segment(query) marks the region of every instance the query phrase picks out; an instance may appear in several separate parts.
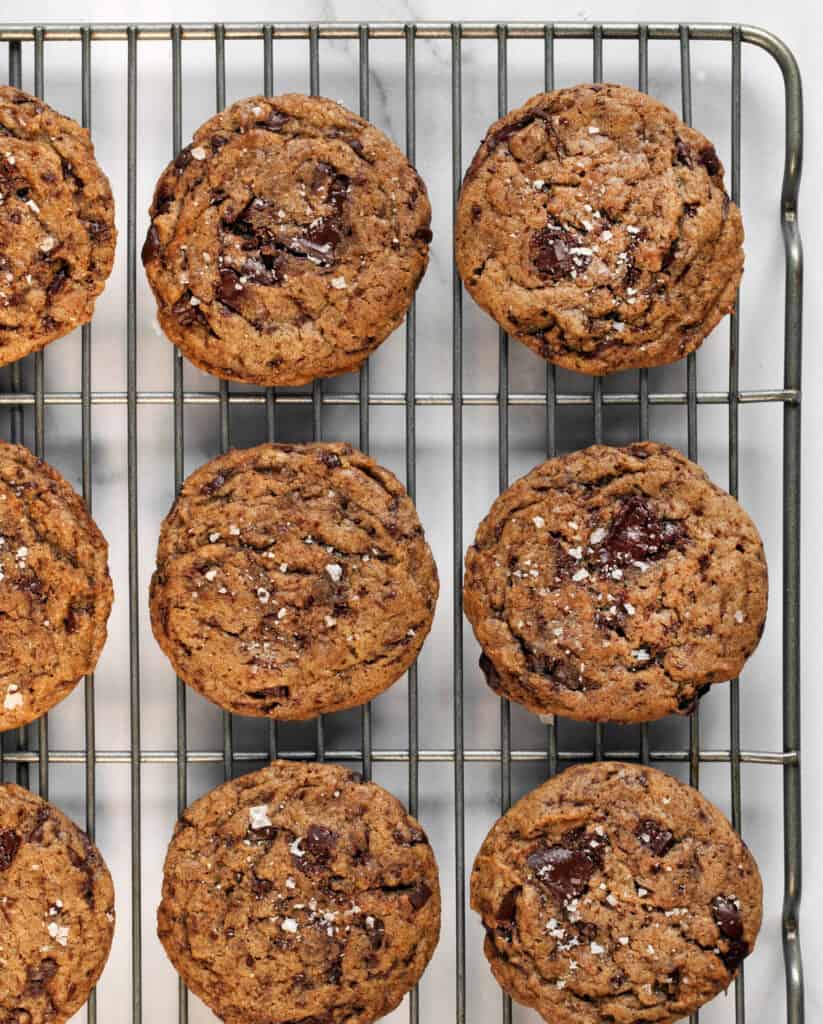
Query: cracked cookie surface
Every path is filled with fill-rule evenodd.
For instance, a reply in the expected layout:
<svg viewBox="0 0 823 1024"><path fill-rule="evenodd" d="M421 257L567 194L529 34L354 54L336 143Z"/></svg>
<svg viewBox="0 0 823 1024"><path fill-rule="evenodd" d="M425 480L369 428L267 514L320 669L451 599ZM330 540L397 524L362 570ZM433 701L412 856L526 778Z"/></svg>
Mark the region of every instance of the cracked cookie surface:
<svg viewBox="0 0 823 1024"><path fill-rule="evenodd" d="M0 442L0 730L6 730L33 722L69 694L81 677L93 670L105 642L113 595L107 562L108 545L78 494L54 468L34 456L26 447Z"/></svg>
<svg viewBox="0 0 823 1024"><path fill-rule="evenodd" d="M0 785L0 903L3 919L3 934L0 943L0 1019L11 1024L64 1024L82 1007L102 972L110 950L114 926L114 892L111 876L97 848L63 813L31 792L12 784Z"/></svg>
<svg viewBox="0 0 823 1024"><path fill-rule="evenodd" d="M472 297L508 332L543 357L559 365L593 375L670 363L693 351L733 305L743 266L741 213L724 191L723 167L713 146L703 135L682 123L671 110L647 95L619 85L591 84L538 95L491 126L466 174L459 199L456 228L456 257L461 276Z"/></svg>
<svg viewBox="0 0 823 1024"><path fill-rule="evenodd" d="M240 101L206 122L159 179L150 211L151 223L143 250L143 264L158 303L158 319L167 336L199 367L219 377L268 385L294 385L356 369L402 321L427 264L431 213L425 185L397 147L373 125L329 99L288 94L272 98L254 97Z"/></svg>
<svg viewBox="0 0 823 1024"><path fill-rule="evenodd" d="M158 912L158 934L169 957L186 983L226 1024L368 1024L390 1012L419 980L437 944L440 924L440 895L436 860L423 830L390 793L345 769L330 765L277 761L262 770L223 784L187 808L177 826L165 862L162 900Z"/></svg>
<svg viewBox="0 0 823 1024"><path fill-rule="evenodd" d="M91 319L96 299L112 269L116 239L113 198L108 179L97 164L88 130L49 107L44 102L11 86L0 87L0 367L41 348Z"/></svg>
<svg viewBox="0 0 823 1024"><path fill-rule="evenodd" d="M362 704L392 684L414 661L431 626L438 592L437 571L413 504L398 479L362 453L343 443L294 445L267 444L218 457L190 475L162 527L150 598L153 632L181 678L209 699L232 712L286 719L301 719Z"/></svg>
<svg viewBox="0 0 823 1024"><path fill-rule="evenodd" d="M486 932L485 952L497 981L516 1001L535 1009L551 1024L599 1024L603 1021L667 1024L685 1017L729 986L755 942L762 918L762 884L753 857L723 815L697 791L650 767L603 762L568 769L525 796L493 826L476 857L471 878L471 906L481 917Z"/></svg>
<svg viewBox="0 0 823 1024"><path fill-rule="evenodd" d="M711 482L701 468L670 447L649 442L623 447L595 446L543 463L506 490L494 503L467 553L463 607L484 652L480 662L490 687L539 714L556 713L577 719L640 722L689 711L709 685L735 678L759 641L766 616L768 585L764 550L755 525L735 500Z"/></svg>

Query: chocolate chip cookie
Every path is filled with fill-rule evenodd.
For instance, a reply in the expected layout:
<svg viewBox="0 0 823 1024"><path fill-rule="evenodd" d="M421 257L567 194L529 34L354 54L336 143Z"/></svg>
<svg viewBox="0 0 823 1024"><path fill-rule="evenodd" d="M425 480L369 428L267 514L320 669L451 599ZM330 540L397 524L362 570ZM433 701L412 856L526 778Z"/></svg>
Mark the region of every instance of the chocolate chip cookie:
<svg viewBox="0 0 823 1024"><path fill-rule="evenodd" d="M423 829L391 794L347 770L332 765L277 761L262 770L221 785L188 808L179 820L166 858L162 901L158 910L158 934L169 957L189 987L227 1024L368 1024L393 1010L420 978L436 946L440 924L440 898L437 865Z"/></svg>
<svg viewBox="0 0 823 1024"><path fill-rule="evenodd" d="M538 713L555 713L583 720L642 722L673 713L688 714L709 685L735 678L761 638L767 607L767 568L758 529L735 500L710 481L703 470L672 448L654 443L638 443L625 447L596 446L545 462L514 484L495 501L466 556L464 608L484 652L481 663L491 688Z"/></svg>
<svg viewBox="0 0 823 1024"><path fill-rule="evenodd" d="M4 928L0 944L0 1020L14 1024L64 1024L82 1007L101 974L110 950L114 926L114 893L112 880L102 856L86 835L55 807L18 785L0 785L0 898Z"/></svg>
<svg viewBox="0 0 823 1024"><path fill-rule="evenodd" d="M353 370L401 323L427 265L431 211L424 184L397 147L373 125L329 99L292 94L244 99L206 122L159 178L150 211L151 223L143 250L143 262L158 303L158 319L166 334L196 366L220 377L266 385L293 385Z"/></svg>
<svg viewBox="0 0 823 1024"><path fill-rule="evenodd" d="M695 350L734 303L743 268L741 213L725 193L723 167L713 145L654 98L620 85L588 84L536 96L491 126L465 177L459 201L456 228L456 254L460 274L472 297L509 333L549 361L593 376L630 368L668 364Z"/></svg>
<svg viewBox="0 0 823 1024"><path fill-rule="evenodd" d="M107 564L108 545L80 497L54 468L34 456L27 448L0 442L0 732L34 721L68 695L82 676L93 670L105 642L113 595Z"/></svg>
<svg viewBox="0 0 823 1024"><path fill-rule="evenodd" d="M217 457L190 476L162 527L151 591L151 618L155 636L181 678L222 708L238 713L284 719L301 719L362 704L392 684L414 661L431 626L438 590L437 571L414 506L399 481L367 456L345 444L265 445Z"/></svg>
<svg viewBox="0 0 823 1024"><path fill-rule="evenodd" d="M116 238L113 197L108 179L97 164L88 130L29 94L6 85L0 88L0 367L37 350L91 319L95 303L112 269Z"/></svg>
<svg viewBox="0 0 823 1024"><path fill-rule="evenodd" d="M481 917L486 932L485 952L497 981L515 1000L538 1011L551 1024L600 1024L604 1021L668 1024L686 1017L728 986L755 943L762 917L762 886L757 867L748 849L721 813L697 791L652 768L608 762L570 768L528 794L492 827L477 856L471 878L471 906Z"/></svg>

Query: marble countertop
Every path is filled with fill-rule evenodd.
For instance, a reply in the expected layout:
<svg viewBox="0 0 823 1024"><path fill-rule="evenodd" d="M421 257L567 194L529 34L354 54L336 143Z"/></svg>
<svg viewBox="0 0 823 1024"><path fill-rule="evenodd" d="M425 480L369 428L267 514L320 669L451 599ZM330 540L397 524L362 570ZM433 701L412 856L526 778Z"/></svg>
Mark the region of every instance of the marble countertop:
<svg viewBox="0 0 823 1024"><path fill-rule="evenodd" d="M823 11L801 0L668 3L654 0L491 3L487 0L305 0L300 6L236 0L229 5L211 0L124 0L115 14L107 0L29 0L14 21L254 21L280 19L365 21L521 20L742 21L769 29L792 47L803 73L806 103L806 146L800 218L806 253L803 590L804 767L806 877L802 931L807 977L807 1021L823 1020L823 988L815 965L823 958L823 931L816 916L823 903L823 817L818 806L823 777L823 687L817 686L817 636L823 601L815 585L823 573L823 547L818 543L814 510L823 506L823 475L818 470L823 432L823 295L817 239L823 229L823 207L815 191L823 166L818 109L823 98L823 65L819 52ZM741 387L767 387L781 384L783 256L777 205L782 164L782 85L773 61L746 48L743 71L742 205L747 231L747 267L741 302ZM417 43L417 164L431 191L436 240L430 269L421 289L418 318L418 391L450 390L451 290L451 182L448 41ZM780 770L746 765L743 776L744 831L767 877L766 921L761 946L747 968L747 1006L752 1022L783 1021L780 915L782 890ZM161 857L175 811L174 773L145 769L145 807L162 824L146 833L144 851L145 1019L171 1020L176 1000L175 979L152 935ZM444 937L421 993L421 1021L446 1021L453 1014L453 857L450 847L452 806L442 783L444 766L424 765L421 771L421 813L434 838L444 877ZM741 498L760 525L775 566L780 555L779 408L741 411ZM418 425L420 510L445 578L451 561L451 516L441 498L450 488L449 409L421 410ZM772 619L743 687L743 747L779 749L780 578L772 577ZM169 156L168 49L164 43L140 58L139 233L155 175ZM729 48L692 43L695 121L729 163ZM431 705L421 713L421 743L431 749L450 745L450 613L448 578L436 626L420 665ZM496 410L466 410L465 543L497 487ZM109 74L121 85L122 55L107 44L95 49L95 137L101 159L112 175L125 242L125 169L122 145L102 127L123 117L123 89L99 89ZM463 44L463 166L497 109L496 43L477 41ZM113 677L111 701L99 690L98 741L106 750L128 745L125 599L113 618L112 638L100 666ZM370 118L402 144L404 133L402 43L371 43ZM170 498L169 418L140 419L146 466L164 468L146 475L140 514L147 553ZM128 890L126 768L100 769L100 799L112 813L99 819L99 835L124 898ZM143 657L145 745L168 750L175 746L168 668L147 635ZM465 299L465 389L493 393L497 388L497 330ZM122 450L101 435L122 425L103 408L96 417L104 482L94 505L104 531L112 535L122 522ZM183 137L214 110L214 64L210 43L186 46ZM481 765L467 775L467 858L469 862L497 808L498 767ZM166 341L153 333L151 301L140 281L140 387L148 390L169 388L172 362ZM497 705L474 676L475 652L467 632L467 743L490 748L498 744ZM469 916L469 1021L480 1024L499 1020L499 995L480 953L480 928ZM320 91L357 107L356 47L349 42L323 44ZM509 105L517 105L543 85L539 43L509 43ZM101 1020L124 1020L121 1004L128 996L128 911L121 913L114 954L122 969L109 971L100 992ZM543 436L539 410L512 410L512 479L538 461ZM722 485L726 479L726 409L703 407L700 414L700 459ZM228 101L262 88L262 62L251 44L230 44L227 51ZM403 475L402 411L377 409L371 415L376 456ZM650 50L650 90L678 108L680 81L676 44L659 43ZM95 334L121 346L125 257L122 245L114 278L100 303ZM49 52L46 100L76 114L80 104L70 58ZM304 43L276 48L275 91L306 90ZM403 390L403 342L398 337L373 359L373 391ZM213 452L213 411L187 413L187 470ZM401 746L405 740L392 721L404 715L405 692L398 687L375 706L379 744ZM558 48L557 83L568 84L590 77L591 45L580 41ZM699 385L708 390L725 388L726 333L701 349ZM703 743L715 748L727 745L727 697L713 694L702 715ZM608 43L604 76L631 84L636 83L636 44ZM532 391L539 361L512 343L511 390ZM199 748L220 741L216 716L192 700L190 732ZM653 436L682 443L686 413L664 409L652 419ZM583 409L560 420L566 447L590 443L590 413ZM94 379L122 381L122 351L103 353L97 340ZM728 771L705 765L702 781L711 797L728 811ZM327 433L356 438L354 411L330 410ZM630 436L633 420L610 408L605 439L619 442ZM53 346L47 361L57 390L61 373L75 373L69 346L61 355ZM540 744L534 721L513 716L516 748ZM82 818L82 805L70 780L56 783L52 795ZM376 778L404 795L405 767L381 764ZM700 1016L708 1024L733 1020L732 1001L719 999ZM540 766L526 766L515 773L515 794L537 782ZM53 743L76 744L71 724L55 716ZM196 768L192 775L192 796L218 781L216 773ZM682 371L660 371L657 389L682 389ZM70 471L74 455L55 444L48 456ZM255 429L238 417L236 443L253 443ZM113 568L126 589L124 555L114 551ZM586 730L573 730L568 737L582 749L592 742ZM192 1000L192 1024L215 1019ZM538 1024L536 1015L516 1009L515 1024ZM210 386L207 378L192 373L188 386ZM358 743L341 725L340 743ZM660 729L660 743L683 736ZM386 1018L394 1024L407 1019L405 1010ZM152 569L146 553L140 579Z"/></svg>

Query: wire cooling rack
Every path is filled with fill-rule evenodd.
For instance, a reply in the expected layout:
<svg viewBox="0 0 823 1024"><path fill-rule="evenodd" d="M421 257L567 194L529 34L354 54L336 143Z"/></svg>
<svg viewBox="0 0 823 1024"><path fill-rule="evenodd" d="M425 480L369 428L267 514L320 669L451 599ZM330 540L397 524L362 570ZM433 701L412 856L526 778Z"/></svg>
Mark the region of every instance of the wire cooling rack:
<svg viewBox="0 0 823 1024"><path fill-rule="evenodd" d="M781 770L784 886L782 923L787 1023L805 1019L798 923L801 865L799 679L799 527L802 261L797 215L802 139L801 83L794 57L781 41L758 28L720 24L341 24L280 23L232 25L0 25L0 42L6 43L9 81L44 95L46 58L72 42L80 60L59 84L79 90L79 115L92 125L92 54L112 44L126 97L117 140L125 154L120 252L126 251L122 298L108 342L119 352L119 370L97 369L90 324L70 340L0 372L0 424L9 440L27 441L38 455L59 454L87 500L110 484L114 467L97 468L111 422L123 433L124 487L107 512L116 586L129 658L121 711L128 716L127 744L99 746L94 723L114 698L89 676L80 694L50 714L55 730L70 712L79 718L81 742L50 747L48 719L2 738L2 777L36 787L75 811L93 837L111 808L130 835L124 882L117 882L121 936L102 984L119 985L102 1018L140 1022L149 1012L144 954L157 943L144 926L152 917L143 876L157 877L157 849L164 847L171 822L157 826L144 786L148 766L172 766L177 811L191 799L191 773L208 768L199 790L276 755L360 763L366 778L378 767L400 766L392 785L428 826L420 774L429 772L444 835L434 836L444 868L444 983L422 1001L417 990L392 1020L534 1020L504 999L471 1003L472 991L490 992L466 919L467 821L467 772L485 766L497 774L497 812L511 803L513 768L529 767L531 784L569 762L608 757L659 763L699 784L703 765L723 767L734 827L742 825L741 768L763 764ZM680 113L689 122L693 112L693 44L721 47L728 60L723 99L729 120L730 184L733 200L741 200L742 53L759 48L777 62L785 95L784 162L780 200L785 276L782 384L760 380L756 388L740 388L740 315L727 320L728 361L719 386L699 387L698 356L687 358L684 386L652 370L595 381L556 371L499 335L495 388L475 388L473 366L463 365L474 316L453 268L443 276L450 299L451 390L418 389L423 370L414 306L400 331L394 390L370 388L370 367L339 382L316 382L310 391L237 388L191 372L169 347L170 387L140 387L139 354L145 340L137 257L146 221L137 215L143 133L156 112L142 105L141 56L163 42L170 57L171 157L183 144L184 53L213 76L214 110L227 103L227 46L241 39L253 46L260 90L274 93L275 48L308 55L308 91L321 93L321 49L349 41L344 57L361 115L370 116L374 50L392 45L406 155L416 161L419 122L433 111L418 109L420 49L436 44L445 122L438 160L451 162L450 196L455 201L474 138L463 153L465 47L483 40L496 69L496 108L486 110L485 124L509 109L510 43L530 39L531 92L554 87L559 56L571 44L592 48L576 79L603 79L605 43L634 47L632 85L648 90L650 42L678 48ZM656 437L655 414L685 415L684 448L697 460L699 411L725 411L724 454L731 493L738 493L741 409L782 410L781 558L770 557L773 576L782 571L782 609L773 609L782 630L782 742L757 750L742 746L741 689L735 680L719 699L728 703L728 744L703 747L697 711L673 743L646 726L632 732L553 722L534 739L535 723L501 701L497 743L467 746L469 698L479 692L469 634L465 649L460 587L467 526L481 517L489 501L476 502L467 521L464 497L473 488L474 422L466 433L464 416L496 410L495 442L482 457L496 463L499 488L510 483L510 458L524 438L513 417L531 416L530 461L593 441ZM387 705L391 743L375 743L374 709L366 707L338 729L335 716L306 727L269 725L247 736L247 722L224 715L216 734L213 714L178 681L166 690L165 715L174 707L176 741L165 750L145 745L141 733L149 674L140 670L146 655L146 575L160 518L146 531L141 518L144 491L152 491L156 470L143 462L141 443L159 419L171 465L168 495L205 455L190 439L218 420L219 450L247 439L280 439L301 428L312 438L336 437L346 413L357 416L350 438L367 451L391 422L408 491L420 501L432 466L450 465L451 525L447 557L440 560L450 665L447 691L428 692L436 670L423 658L426 679L412 667L403 696ZM452 726L448 741L421 747L421 714L433 701ZM419 417L440 410L433 441L425 480L418 481ZM211 1019L180 988L166 1020ZM746 1021L743 976L735 982L735 997L710 1019ZM62 383L63 351L79 361L79 386L74 390L48 386ZM110 767L119 774L100 798L98 776ZM523 363L528 388L512 387L513 365ZM117 827L103 849L111 860L121 847ZM606 410L628 431L603 429ZM777 827L780 812L764 807L768 829ZM85 1012L90 1023L99 1020L95 995ZM486 719L497 700L482 689ZM578 416L576 428L564 428L565 415ZM464 652L472 683L464 691ZM163 165L146 170L149 187ZM105 418L112 407L126 422ZM45 98L62 110L60 95Z"/></svg>

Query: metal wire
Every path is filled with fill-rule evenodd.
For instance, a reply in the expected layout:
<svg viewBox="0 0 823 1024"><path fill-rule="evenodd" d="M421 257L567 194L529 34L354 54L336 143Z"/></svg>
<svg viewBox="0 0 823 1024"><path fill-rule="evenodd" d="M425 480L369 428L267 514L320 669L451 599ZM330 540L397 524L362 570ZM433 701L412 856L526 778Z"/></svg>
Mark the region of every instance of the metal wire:
<svg viewBox="0 0 823 1024"><path fill-rule="evenodd" d="M84 682L85 748L49 749L46 718L31 729L16 732L0 753L24 785L36 763L40 793L47 796L50 766L79 764L85 767L86 827L95 834L95 780L97 764L129 765L131 794L131 898L132 1022L142 1022L141 768L145 764L175 764L178 810L186 806L189 765L222 764L227 778L239 766L275 756L360 763L367 778L376 763L407 763L409 810L418 814L420 764L448 765L453 771L455 862L455 1021L466 1022L466 925L465 764L499 764L501 809L511 804L513 764L544 763L551 774L561 765L602 757L647 763L688 764L692 783L698 784L701 764L729 764L733 825L741 827L741 765L758 764L780 767L783 773L785 886L783 924L788 1024L803 1024L804 998L798 922L801 889L799 579L802 260L797 213L802 144L802 96L799 72L791 52L770 34L749 26L592 23L526 23L300 23L186 25L0 25L0 40L8 43L10 83L21 84L24 41L32 43L35 93L45 92L45 42L79 41L83 125L91 127L91 44L98 40L125 40L127 60L127 292L125 333L127 376L126 391L93 390L91 374L91 325L82 328L80 392L45 390L45 355L33 356L29 375L20 363L11 368L0 406L10 411L10 438L22 442L29 414L35 453L45 455L48 409L79 406L83 495L91 507L93 472L93 409L102 405L124 407L127 424L130 749L97 750L93 675ZM377 39L404 42L405 149L412 163L416 156L416 41L444 39L450 44L452 185L455 205L462 178L462 53L464 39L486 39L497 43L497 115L508 109L508 42L526 38L542 41L544 86L555 87L555 53L558 39L591 39L593 79L603 79L605 40L638 41L637 83L648 91L648 42L667 39L679 44L682 115L690 122L692 110L691 41L714 40L731 44L731 197L739 203L741 188L741 92L743 43L757 46L775 58L784 78L786 105L785 161L781 208L787 264L783 387L746 390L739 388L739 318L734 314L729 321L729 369L726 390L698 391L695 355L688 357L684 391L651 391L649 371L639 371L637 392L606 393L598 378L588 393L559 392L556 369L549 364L541 392L511 392L509 385L509 343L504 331L499 334L498 392L463 391L463 288L455 270L452 282L452 379L450 392L417 391L416 314L413 304L405 325L405 389L397 392L372 392L368 364L361 369L357 391L325 393L318 381L309 392L232 392L224 382L211 391L186 391L181 354L174 350L172 391L140 391L137 376L137 252L138 42L156 40L171 41L172 154L182 146L183 43L194 39L214 41L216 107L226 104L226 41L234 39L261 40L263 92L274 93L274 41L307 41L311 94L320 93L320 40L349 39L356 42L360 113L370 116L370 43ZM606 408L636 407L639 438L649 438L651 407L686 407L689 457L698 457L698 412L704 405L727 407L729 490L736 495L739 483L739 410L743 404L783 406L783 747L781 751L743 749L738 681L730 683L730 731L728 748L701 748L698 715L691 717L688 743L674 749L652 749L648 727L641 728L639 749L608 748L601 728L595 730L593 750L563 748L555 721L549 724L545 749L513 749L509 703L500 702L500 748L465 748L462 597L463 519L463 409L496 405L499 431L498 480L501 489L508 485L510 411L517 408L544 407L546 456L557 454L560 409L591 408L593 440L604 440ZM406 487L413 499L416 493L416 414L419 407L449 407L452 416L453 558L453 741L447 748L420 748L418 708L419 678L416 664L408 673L408 745L399 749L374 746L370 708L363 708L359 749L327 746L323 720L318 720L315 747L282 750L277 728L269 726L264 749L236 750L230 716L225 715L222 749L192 749L187 732L186 689L178 679L176 749L143 749L140 731L140 609L138 523L138 408L170 405L173 417L174 487L178 491L185 473L185 410L197 406L218 406L220 450L231 445L231 411L238 406L262 406L268 439L275 440L281 407L310 406L313 438L322 438L322 410L327 406L358 406L360 448L369 451L371 407L403 407L405 418ZM735 1022L745 1023L745 991L742 973L735 984ZM180 984L177 1021L188 1021L187 992ZM419 1022L418 990L410 997L410 1021ZM86 1018L96 1024L96 1002L92 995ZM503 1000L503 1024L511 1021L511 1003Z"/></svg>

